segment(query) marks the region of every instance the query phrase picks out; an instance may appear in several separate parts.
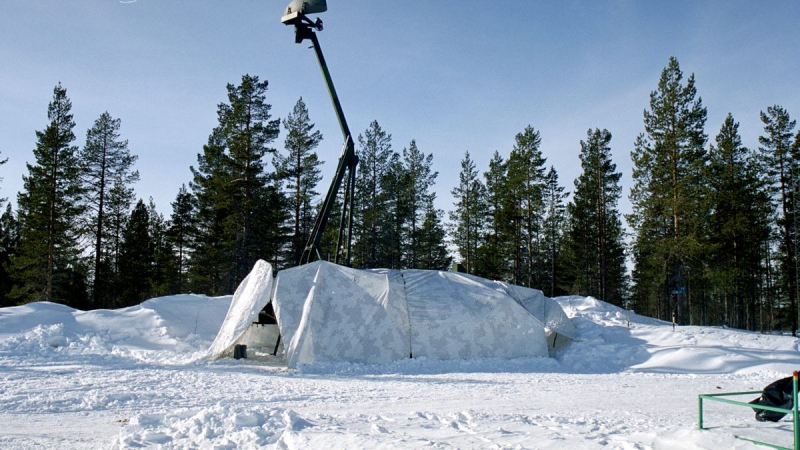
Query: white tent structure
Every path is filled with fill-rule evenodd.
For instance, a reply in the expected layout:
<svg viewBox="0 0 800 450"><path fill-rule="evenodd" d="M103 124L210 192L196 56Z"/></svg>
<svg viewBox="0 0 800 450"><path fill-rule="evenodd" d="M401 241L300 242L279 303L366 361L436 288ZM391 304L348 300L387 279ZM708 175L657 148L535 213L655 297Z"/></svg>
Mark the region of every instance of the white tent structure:
<svg viewBox="0 0 800 450"><path fill-rule="evenodd" d="M559 305L536 290L492 281L461 273L423 270L358 270L320 261L281 271L272 282L270 265L261 260L237 290L222 328L208 354L209 359L229 354L236 343L248 343L248 328L263 307L271 301L275 312L289 367L318 362L337 362L384 363L411 357L426 357L439 360L484 357L514 358L528 356L547 356L556 336L575 337L575 329Z"/></svg>

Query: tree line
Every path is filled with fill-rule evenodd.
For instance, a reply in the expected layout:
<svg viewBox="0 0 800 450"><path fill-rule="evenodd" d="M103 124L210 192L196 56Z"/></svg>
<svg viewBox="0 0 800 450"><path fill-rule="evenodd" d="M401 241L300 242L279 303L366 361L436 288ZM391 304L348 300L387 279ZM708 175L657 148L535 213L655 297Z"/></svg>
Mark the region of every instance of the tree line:
<svg viewBox="0 0 800 450"><path fill-rule="evenodd" d="M621 175L611 157L611 132L594 127L577 144L582 170L569 193L543 155L540 132L529 125L517 135L507 155L495 150L482 174L468 151L464 154L451 212L435 208L433 154L422 151L414 140L396 151L391 135L374 120L357 139L358 168L355 189L352 262L355 267L447 269L455 259L463 272L540 289L552 296L569 293L591 295L663 320L674 317L679 323L732 326L761 331L797 328L798 253L794 199L800 136L786 110L775 104L760 113L764 127L757 150L743 147L736 120L729 114L711 144L705 132L706 109L695 87L694 74L685 79L677 60L671 57L643 115L643 131L633 144L632 212L626 216L627 232L617 204L622 195ZM45 128L38 132L34 158L17 199L17 212L8 204L0 221L0 303L7 305L46 300L86 309L128 306L156 296L187 292L218 295L231 293L259 258L283 268L297 265L318 212L322 164L315 151L322 140L301 97L285 119L274 119L267 98L268 82L246 74L237 85L227 85L227 101L217 105L218 120L191 169L191 179L177 192L169 218L159 213L152 200L137 199L132 185L140 178L126 140L121 137L121 121L105 112L92 124L82 148L77 147L70 100L61 84L55 87ZM338 228L331 225L322 239L321 257L333 260ZM339 224L341 208L335 208L329 224ZM274 148L283 128L283 150Z"/></svg>
<svg viewBox="0 0 800 450"><path fill-rule="evenodd" d="M230 294L249 272L256 260L265 259L282 268L297 265L317 215L322 164L314 151L323 138L310 119L306 106L301 97L285 120L273 119L267 99L268 82L246 74L238 85L227 85L227 101L217 105L218 120L191 169L192 178L178 190L169 218L158 212L153 200L137 199L133 186L140 176L134 167L137 159L121 136L121 121L104 112L87 132L84 146L77 147L71 101L64 86L56 85L48 110L48 124L38 132L33 164L28 164L23 189L17 196L17 212L8 203L0 221L0 305L7 306L41 300L62 303L81 309L125 307L158 296L189 292L217 295ZM354 217L354 264L363 267L446 269L450 264L442 211L435 208L433 157L421 151L413 140L400 153L392 148L391 136L375 121L358 139L357 153L362 163L355 188L358 200ZM326 256L332 255L337 235L331 229L321 243ZM285 132L284 152L273 148L282 128Z"/></svg>
<svg viewBox="0 0 800 450"><path fill-rule="evenodd" d="M769 106L760 115L763 127L758 150L743 146L737 120L729 113L711 144L705 132L707 111L696 91L694 74L685 79L676 58L670 58L643 114L644 130L636 139L631 153L634 183L629 194L633 212L625 216L629 231L625 231L617 204L622 194L620 175L610 155L611 134L607 129L590 129L578 146L582 172L575 181L570 201L553 167L548 167L542 153L540 132L529 126L517 135L509 155L493 154L484 173L480 174L469 152L463 157L458 185L452 192L456 202L450 214L450 234L465 272L541 289L548 295L587 294L659 319L674 319L678 324L723 325L762 331L781 329L797 334L798 230L793 201L799 184L800 131L795 135L795 122L780 105ZM633 263L629 274L626 261Z"/></svg>

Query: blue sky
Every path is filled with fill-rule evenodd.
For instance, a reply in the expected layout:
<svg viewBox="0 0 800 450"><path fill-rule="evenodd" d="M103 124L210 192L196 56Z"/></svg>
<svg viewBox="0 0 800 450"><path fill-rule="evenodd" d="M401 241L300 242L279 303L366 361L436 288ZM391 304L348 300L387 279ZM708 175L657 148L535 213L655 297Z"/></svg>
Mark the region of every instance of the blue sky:
<svg viewBox="0 0 800 450"><path fill-rule="evenodd" d="M469 151L483 172L493 151L509 154L516 134L529 124L541 132L543 153L569 191L579 173L579 144L589 128L607 128L612 134L612 152L623 179L622 212L629 212L630 155L636 135L643 131L642 113L669 57L676 55L685 74L695 73L698 92L708 109L707 132L711 141L729 111L739 122L745 146L755 148L762 129L758 112L773 104L782 104L794 118L800 117L800 2L690 1L563 1L541 2L329 0L329 11L321 15L326 28L319 36L351 129L357 135L376 119L391 135L398 152L414 138L422 151L434 154L439 207L449 211L463 153ZM288 0L203 0L184 2L170 0L104 1L5 0L0 3L0 153L10 161L0 168L3 179L0 195L14 199L33 156L36 132L47 125L46 110L54 85L61 81L73 102L78 146L84 144L86 131L104 110L122 120L122 134L133 153L139 155L137 195L154 198L159 210L168 215L179 186L191 180L190 168L216 122L216 105L225 99L225 84L238 82L246 72L270 81L268 96L274 118L284 118L301 95L325 140L317 151L325 162L320 192L326 191L341 148L341 136L312 49L293 43L293 30L278 21ZM273 145L283 150L283 134Z"/></svg>

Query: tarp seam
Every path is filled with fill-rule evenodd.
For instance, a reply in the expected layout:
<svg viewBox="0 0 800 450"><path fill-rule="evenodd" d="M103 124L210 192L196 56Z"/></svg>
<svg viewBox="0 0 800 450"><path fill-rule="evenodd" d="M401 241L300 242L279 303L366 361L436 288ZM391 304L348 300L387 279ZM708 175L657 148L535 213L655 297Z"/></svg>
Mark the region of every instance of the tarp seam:
<svg viewBox="0 0 800 450"><path fill-rule="evenodd" d="M406 309L408 319L409 339L409 358L413 358L413 352L412 341L413 343L412 334L411 327L412 329L411 320L411 316L410 309L408 305L407 297L406 292L406 288L404 275L402 271L399 271L403 284L403 292L404 302Z"/></svg>

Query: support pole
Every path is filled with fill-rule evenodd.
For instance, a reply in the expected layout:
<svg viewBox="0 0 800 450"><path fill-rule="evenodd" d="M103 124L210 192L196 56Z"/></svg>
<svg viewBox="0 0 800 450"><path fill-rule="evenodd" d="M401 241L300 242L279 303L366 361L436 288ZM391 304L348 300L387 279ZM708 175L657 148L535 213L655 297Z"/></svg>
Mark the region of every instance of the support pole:
<svg viewBox="0 0 800 450"><path fill-rule="evenodd" d="M281 335L279 334L275 345L274 350L272 354L274 356L276 356L278 352L281 340Z"/></svg>
<svg viewBox="0 0 800 450"><path fill-rule="evenodd" d="M699 430L703 430L704 429L703 424L703 398L702 396L698 396L698 409L699 415L698 426Z"/></svg>
<svg viewBox="0 0 800 450"><path fill-rule="evenodd" d="M345 265L350 266L351 264L351 253L352 239L351 239L353 227L353 218L355 206L355 199L354 201L356 179L357 167L357 157L354 156L356 162L350 167L349 174L351 179L350 184L350 205L348 223L348 236L346 250Z"/></svg>
<svg viewBox="0 0 800 450"><path fill-rule="evenodd" d="M340 250L342 245L343 236L345 231L345 225L346 223L348 210L353 208L348 208L348 204L350 199L350 194L351 178L348 174L345 184L344 199L342 207L336 246L336 252L334 256L334 263L339 264L341 254Z"/></svg>
<svg viewBox="0 0 800 450"><path fill-rule="evenodd" d="M331 76L317 37L313 30L307 28L309 35L309 39L312 41L314 50L316 55L331 98L340 127L342 133L345 140L352 137L339 99L334 86Z"/></svg>
<svg viewBox="0 0 800 450"><path fill-rule="evenodd" d="M793 403L792 407L793 417L793 435L794 439L793 448L796 450L800 450L800 429L798 421L799 414L798 411L798 371L793 371Z"/></svg>

